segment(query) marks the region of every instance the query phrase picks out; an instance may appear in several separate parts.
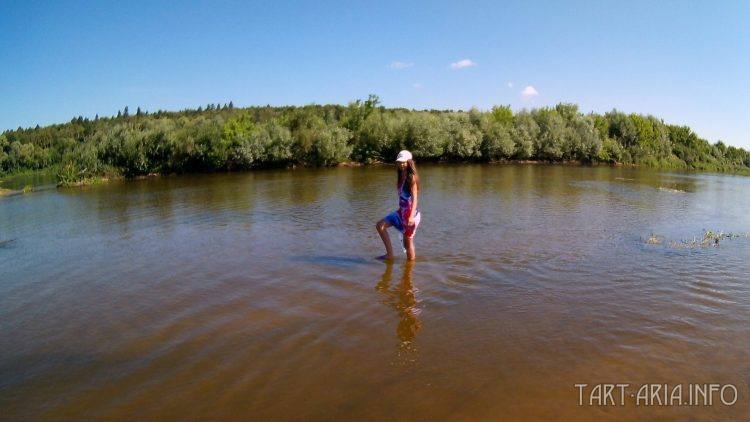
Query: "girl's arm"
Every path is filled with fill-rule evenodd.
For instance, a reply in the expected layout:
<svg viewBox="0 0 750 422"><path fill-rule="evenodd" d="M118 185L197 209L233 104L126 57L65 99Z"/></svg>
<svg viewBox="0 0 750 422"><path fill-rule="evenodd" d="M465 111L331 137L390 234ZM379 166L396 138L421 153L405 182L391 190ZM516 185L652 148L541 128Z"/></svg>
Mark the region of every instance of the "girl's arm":
<svg viewBox="0 0 750 422"><path fill-rule="evenodd" d="M414 225L414 217L416 214L418 206L418 186L416 181L412 181L411 188L412 195L413 199L412 206L409 217L407 223L410 226Z"/></svg>

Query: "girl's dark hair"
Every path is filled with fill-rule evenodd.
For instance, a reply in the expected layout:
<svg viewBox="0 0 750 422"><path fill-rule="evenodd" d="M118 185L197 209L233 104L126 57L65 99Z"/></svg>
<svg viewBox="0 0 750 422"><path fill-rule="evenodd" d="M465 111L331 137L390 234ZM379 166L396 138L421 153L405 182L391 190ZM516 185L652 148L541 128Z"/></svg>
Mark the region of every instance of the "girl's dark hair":
<svg viewBox="0 0 750 422"><path fill-rule="evenodd" d="M406 175L406 179L404 183L404 188L409 194L413 193L411 191L412 182L416 183L417 189L421 190L419 178L415 162L411 159L408 159L405 171ZM401 180L401 172L399 166L396 167L397 173L397 187L400 186Z"/></svg>

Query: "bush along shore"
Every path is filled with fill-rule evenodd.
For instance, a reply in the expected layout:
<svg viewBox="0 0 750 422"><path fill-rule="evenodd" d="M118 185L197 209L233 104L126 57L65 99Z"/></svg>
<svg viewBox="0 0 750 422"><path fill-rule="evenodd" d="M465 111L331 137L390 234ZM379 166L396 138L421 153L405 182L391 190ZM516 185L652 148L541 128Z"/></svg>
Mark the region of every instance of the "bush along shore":
<svg viewBox="0 0 750 422"><path fill-rule="evenodd" d="M327 166L350 163L390 162L399 150L409 148L420 161L523 161L602 163L644 166L671 169L718 171L750 174L750 152L718 142L711 144L685 126L670 125L655 117L613 111L603 114L582 114L574 103L514 112L507 106L497 106L488 111L414 110L381 107L377 96L372 95L366 100L357 100L346 105L323 105L235 108L232 103L171 112L144 112L139 108L133 113L126 107L113 117L75 118L64 124L6 131L0 135L0 169L3 173L56 168L60 186L90 183L107 178L122 177L130 178L152 174L160 174L246 170L255 168L305 166Z"/></svg>

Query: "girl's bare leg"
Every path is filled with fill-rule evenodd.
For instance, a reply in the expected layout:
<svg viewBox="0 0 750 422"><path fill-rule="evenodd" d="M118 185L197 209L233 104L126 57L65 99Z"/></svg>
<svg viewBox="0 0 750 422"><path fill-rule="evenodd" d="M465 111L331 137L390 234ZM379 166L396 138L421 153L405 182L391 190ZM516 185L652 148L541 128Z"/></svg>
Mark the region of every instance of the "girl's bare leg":
<svg viewBox="0 0 750 422"><path fill-rule="evenodd" d="M411 238L404 236L403 241L404 248L406 249L407 253L407 259L411 261L411 260L415 260L416 255L413 240L413 238Z"/></svg>
<svg viewBox="0 0 750 422"><path fill-rule="evenodd" d="M394 257L392 250L392 247L389 235L387 229L392 226L383 219L376 224L376 228L384 244L386 251L386 255L383 256L384 259L393 259Z"/></svg>

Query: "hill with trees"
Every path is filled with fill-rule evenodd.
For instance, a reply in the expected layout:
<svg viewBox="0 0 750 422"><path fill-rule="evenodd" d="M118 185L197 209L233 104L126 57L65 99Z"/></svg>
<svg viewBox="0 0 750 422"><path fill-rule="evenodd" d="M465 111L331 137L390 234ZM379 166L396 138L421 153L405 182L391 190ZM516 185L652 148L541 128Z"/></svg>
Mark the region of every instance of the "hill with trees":
<svg viewBox="0 0 750 422"><path fill-rule="evenodd" d="M381 107L377 96L372 95L366 100L358 100L346 105L322 105L236 108L231 104L209 106L175 112L159 111L150 114L139 109L133 114L126 107L114 117L76 118L64 124L6 131L0 135L0 171L7 173L30 170L55 169L60 185L69 185L104 177L196 172L239 171L263 167L308 166L328 166L350 161L365 163L392 160L400 149L410 149L419 161L480 161L527 160L635 165L672 169L686 169L748 173L750 169L750 152L721 143L710 144L685 126L670 125L655 117L611 111L602 115L581 113L577 105L560 103L556 106L513 112L509 106L497 106L488 111L416 110Z"/></svg>

